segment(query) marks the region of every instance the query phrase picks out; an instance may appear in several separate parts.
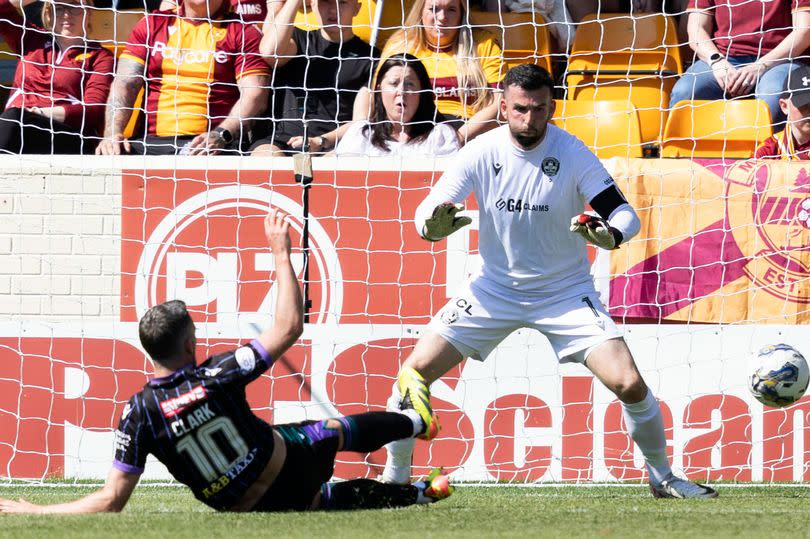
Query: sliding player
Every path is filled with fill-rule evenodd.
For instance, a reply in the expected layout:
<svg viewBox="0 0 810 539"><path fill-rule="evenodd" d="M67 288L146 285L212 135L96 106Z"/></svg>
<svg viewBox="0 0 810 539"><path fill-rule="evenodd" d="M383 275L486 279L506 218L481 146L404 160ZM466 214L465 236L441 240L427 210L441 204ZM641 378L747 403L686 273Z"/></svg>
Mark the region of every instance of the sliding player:
<svg viewBox="0 0 810 539"><path fill-rule="evenodd" d="M657 497L708 498L718 495L713 489L674 476L667 459L663 423L658 402L644 382L619 331L599 300L591 278L584 240L604 249L614 249L640 231L639 219L598 159L576 138L548 123L554 113L553 82L546 70L529 64L513 67L506 75L500 106L508 125L484 134L460 150L456 164L447 170L416 211L416 229L428 241L439 241L472 221L456 215L471 192L475 194L479 209L479 249L483 262L482 268L434 318L401 369L388 408L416 409L427 424L433 422L428 386L467 356L482 361L510 332L522 327L536 328L548 338L560 361L582 363L621 400L628 431L645 456L653 495ZM389 453L382 480L394 483L408 483L414 440L403 440L387 445ZM588 202L598 215L582 214L584 203Z"/></svg>
<svg viewBox="0 0 810 539"><path fill-rule="evenodd" d="M154 363L154 377L127 403L115 435L115 460L103 488L76 501L41 507L27 502L0 499L0 512L73 513L119 511L125 506L144 469L147 454L153 453L178 481L188 486L199 500L218 511L263 511L394 507L437 501L453 493L446 477L435 470L427 480L410 485L393 485L362 479L329 484L337 451L370 452L393 440L412 437L426 431L426 425L414 410L403 413L373 412L320 421L271 426L254 416L246 400L245 386L257 378L296 341L303 331L302 298L290 260L288 224L282 214L272 210L265 221L265 232L275 259L278 293L274 324L248 345L212 357L199 366L195 363L196 330L183 302L175 300L151 308L139 322L140 341Z"/></svg>

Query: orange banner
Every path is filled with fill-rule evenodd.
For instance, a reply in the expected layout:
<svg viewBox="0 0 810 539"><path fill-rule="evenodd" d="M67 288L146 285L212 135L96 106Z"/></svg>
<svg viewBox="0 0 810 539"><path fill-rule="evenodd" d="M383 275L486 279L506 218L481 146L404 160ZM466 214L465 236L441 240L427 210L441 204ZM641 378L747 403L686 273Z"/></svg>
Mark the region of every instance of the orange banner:
<svg viewBox="0 0 810 539"><path fill-rule="evenodd" d="M631 204L637 209L642 222L641 233L611 257L610 307L613 315L621 319L645 319L715 323L752 323L803 324L810 320L810 166L782 161L646 160L615 160L613 172Z"/></svg>

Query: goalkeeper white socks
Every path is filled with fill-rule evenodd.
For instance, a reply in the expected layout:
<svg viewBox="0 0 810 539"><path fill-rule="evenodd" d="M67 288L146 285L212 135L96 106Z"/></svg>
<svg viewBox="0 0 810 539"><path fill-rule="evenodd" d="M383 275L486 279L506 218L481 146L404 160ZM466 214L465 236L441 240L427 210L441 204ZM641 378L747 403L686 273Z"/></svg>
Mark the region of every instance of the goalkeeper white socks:
<svg viewBox="0 0 810 539"><path fill-rule="evenodd" d="M641 402L630 404L622 403L624 414L624 418L629 434L641 450L646 460L651 481L655 484L659 484L670 476L672 472L666 453L666 441L664 431L663 421L658 402L649 388L646 396Z"/></svg>
<svg viewBox="0 0 810 539"><path fill-rule="evenodd" d="M380 479L384 483L406 484L410 483L412 456L416 440L415 438L408 438L391 442L385 445L387 456L385 467ZM424 430L423 420L415 410L399 410L399 404L401 396L395 382L391 396L388 400L387 405L388 411L394 411L402 413L410 418L414 425L414 437Z"/></svg>

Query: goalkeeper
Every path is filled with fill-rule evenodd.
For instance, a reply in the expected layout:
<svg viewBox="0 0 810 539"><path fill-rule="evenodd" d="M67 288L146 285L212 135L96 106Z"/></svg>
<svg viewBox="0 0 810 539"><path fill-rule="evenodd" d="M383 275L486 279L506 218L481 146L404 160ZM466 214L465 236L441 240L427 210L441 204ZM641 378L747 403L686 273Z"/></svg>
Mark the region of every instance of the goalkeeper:
<svg viewBox="0 0 810 539"><path fill-rule="evenodd" d="M104 487L76 501L43 507L24 501L0 500L0 512L73 513L119 511L125 506L144 469L147 453L153 453L178 481L188 486L199 500L216 510L243 511L378 508L430 503L449 496L453 489L437 469L426 480L410 485L390 485L364 478L329 484L337 451L371 452L398 438L410 438L430 428L413 409L404 413L374 412L320 421L271 426L254 415L246 401L245 386L257 378L298 339L303 329L302 299L290 259L290 243L287 221L273 210L265 221L265 232L275 259L278 292L273 325L246 346L212 357L197 367L195 328L183 302L175 300L151 308L140 320L139 335L143 346L154 362L154 377L127 403L115 434L115 457Z"/></svg>
<svg viewBox="0 0 810 539"><path fill-rule="evenodd" d="M664 429L658 402L641 377L621 333L600 302L590 274L585 241L604 249L615 249L639 232L640 220L599 160L580 140L549 124L554 112L553 81L543 68L526 64L511 68L504 80L499 112L508 124L482 135L460 150L454 166L449 168L417 209L415 221L419 234L428 241L438 241L471 222L471 218L458 215L463 201L474 192L479 210L479 249L483 262L482 268L433 319L400 371L388 409L416 409L427 423L434 421L428 386L467 356L482 361L506 337L517 328L534 328L546 335L560 362L577 362L584 365L621 400L628 431L645 456L653 495L657 497L704 498L717 496L713 489L673 476L667 457ZM387 445L388 457L382 480L393 483L409 482L413 440L401 440ZM586 201L596 213L582 213ZM439 431L433 426L426 433Z"/></svg>

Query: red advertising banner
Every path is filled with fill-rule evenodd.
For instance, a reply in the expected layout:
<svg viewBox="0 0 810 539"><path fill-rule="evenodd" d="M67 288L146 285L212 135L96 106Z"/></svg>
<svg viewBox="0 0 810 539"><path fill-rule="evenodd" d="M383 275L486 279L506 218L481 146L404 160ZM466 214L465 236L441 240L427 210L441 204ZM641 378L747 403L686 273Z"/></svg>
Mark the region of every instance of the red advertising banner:
<svg viewBox="0 0 810 539"><path fill-rule="evenodd" d="M147 307L163 302L168 297L183 297L197 312L199 321L219 323L251 318L250 312L266 320L273 276L270 257L264 240L262 220L271 204L292 216L293 244L299 246L303 224L303 187L295 182L291 172L194 170L123 172L121 320L134 322ZM309 194L310 236L310 275L311 323L426 323L432 312L444 303L443 289L435 285L445 282L444 244L425 243L415 233L412 221L414 211L434 180L435 173L384 171L376 172L344 171L336 172L316 172ZM297 249L295 260L301 268L301 251Z"/></svg>

